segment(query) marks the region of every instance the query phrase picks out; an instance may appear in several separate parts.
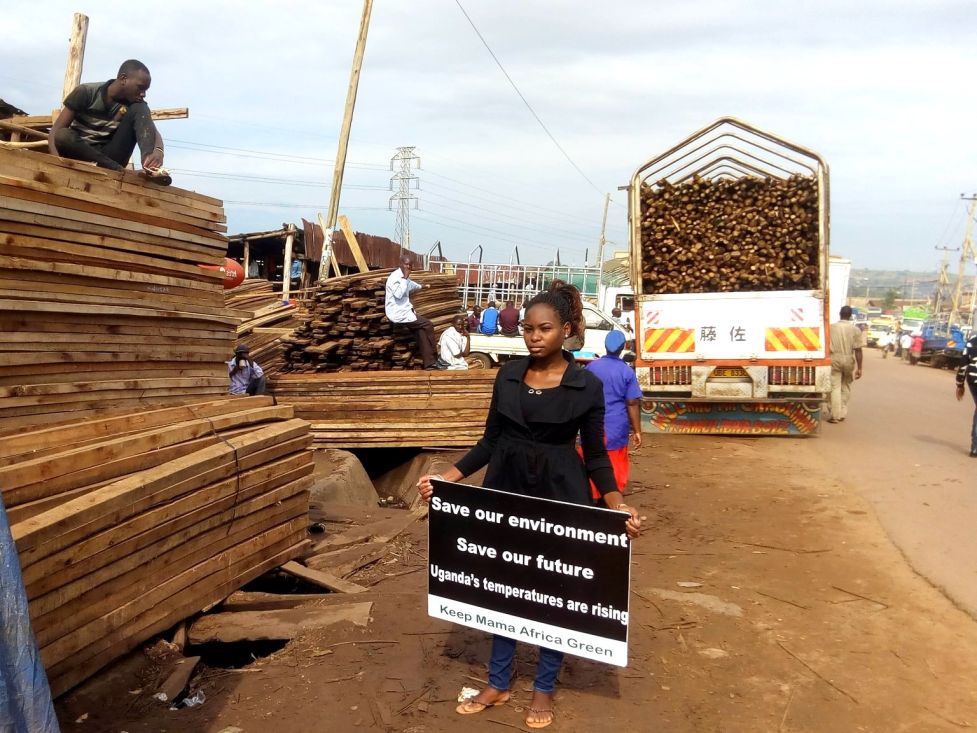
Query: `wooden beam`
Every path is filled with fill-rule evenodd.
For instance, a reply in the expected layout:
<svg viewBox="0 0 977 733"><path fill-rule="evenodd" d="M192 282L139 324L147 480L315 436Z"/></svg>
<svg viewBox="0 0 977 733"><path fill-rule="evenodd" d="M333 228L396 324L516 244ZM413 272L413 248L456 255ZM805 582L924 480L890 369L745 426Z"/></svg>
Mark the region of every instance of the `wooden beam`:
<svg viewBox="0 0 977 733"><path fill-rule="evenodd" d="M291 287L291 268L293 256L293 248L295 233L295 227L292 223L288 228L288 232L285 243L284 252L284 260L282 274L282 282L283 286L282 297L282 301L288 301Z"/></svg>
<svg viewBox="0 0 977 733"><path fill-rule="evenodd" d="M81 82L89 20L88 16L80 13L75 13L73 19L62 93L58 108L59 111L63 101Z"/></svg>
<svg viewBox="0 0 977 733"><path fill-rule="evenodd" d="M348 245L359 268L360 272L369 272L369 267L358 244L355 234L346 216L342 215L338 217L339 225L345 236Z"/></svg>
<svg viewBox="0 0 977 733"><path fill-rule="evenodd" d="M319 217L325 238L322 260L320 264L320 279L324 279L325 260L333 252L329 238L337 220L338 210L352 120L357 96L359 78L363 60L372 10L373 0L364 0L363 12L352 65L351 74L336 158L327 220L323 224L321 213ZM333 258L334 267L338 276L339 271Z"/></svg>

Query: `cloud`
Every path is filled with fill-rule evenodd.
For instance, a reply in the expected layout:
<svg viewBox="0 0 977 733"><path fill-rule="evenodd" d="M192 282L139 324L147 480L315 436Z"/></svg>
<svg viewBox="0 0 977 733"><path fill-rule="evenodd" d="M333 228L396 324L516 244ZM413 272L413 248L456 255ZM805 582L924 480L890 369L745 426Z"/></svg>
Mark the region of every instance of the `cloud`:
<svg viewBox="0 0 977 733"><path fill-rule="evenodd" d="M832 167L832 245L863 266L930 268L935 260L932 245L946 226L947 208L961 192L976 188L977 150L970 140L974 109L968 73L975 59L975 8L970 1L721 0L591 3L568 0L461 0L467 12L542 120L600 191L595 191L560 154L516 95L453 0L385 0L374 7L349 154L344 204L357 228L390 236L395 219L387 209L390 159L400 145L416 145L422 161L415 243L441 240L450 255L463 260L476 244L484 244L488 258L507 260L516 243L546 260L557 246L581 259L599 232L604 190L614 195L607 228L618 245L626 241L626 198L617 190L641 164L721 115L734 115L820 152ZM123 58L139 57L153 70L152 105L191 107L191 119L161 125L164 137L234 150L168 145L168 163L176 168L252 178L214 178L186 175L178 181L231 201L290 204L284 208L228 203L231 231L260 230L316 213L308 204L325 208L361 6L357 3L169 1L152 14L122 13L116 3L91 0L85 79L109 78ZM39 113L58 104L73 2L51 0L42 4L11 6L0 17L0 97ZM255 181L255 177L318 181L317 186ZM277 154L254 158L248 149Z"/></svg>

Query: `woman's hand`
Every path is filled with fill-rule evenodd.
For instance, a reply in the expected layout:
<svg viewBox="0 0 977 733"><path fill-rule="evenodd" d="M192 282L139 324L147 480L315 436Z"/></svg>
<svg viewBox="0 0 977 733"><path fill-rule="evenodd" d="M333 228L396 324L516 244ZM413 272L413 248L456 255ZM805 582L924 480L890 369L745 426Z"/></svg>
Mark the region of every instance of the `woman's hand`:
<svg viewBox="0 0 977 733"><path fill-rule="evenodd" d="M430 503L434 491L432 483L431 484L432 479L444 480L442 476L437 474L422 475L416 485L420 496L426 503Z"/></svg>
<svg viewBox="0 0 977 733"><path fill-rule="evenodd" d="M624 504L620 504L613 508L617 511L626 511L631 515L625 525L627 533L630 539L636 539L640 534L640 530L642 517L639 516L638 511L634 508Z"/></svg>

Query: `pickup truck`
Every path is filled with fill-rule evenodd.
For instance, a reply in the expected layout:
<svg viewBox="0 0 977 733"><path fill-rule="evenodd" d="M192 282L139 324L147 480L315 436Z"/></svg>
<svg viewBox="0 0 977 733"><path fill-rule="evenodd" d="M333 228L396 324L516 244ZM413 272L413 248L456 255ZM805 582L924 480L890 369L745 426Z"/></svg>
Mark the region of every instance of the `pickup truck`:
<svg viewBox="0 0 977 733"><path fill-rule="evenodd" d="M521 335L512 337L497 334L491 336L473 332L470 339L469 361L474 362L485 368L496 366L511 358L528 356L529 352ZM605 354L604 342L608 332L612 330L621 331L629 342L634 337L614 323L611 317L590 303L584 302L583 313L586 325L583 348L573 354L580 361L591 361Z"/></svg>
<svg viewBox="0 0 977 733"><path fill-rule="evenodd" d="M963 351L966 345L966 340L963 333L957 325L950 326L944 322L927 321L922 327L923 347L920 361L937 368L949 367L954 368L958 366L963 358Z"/></svg>

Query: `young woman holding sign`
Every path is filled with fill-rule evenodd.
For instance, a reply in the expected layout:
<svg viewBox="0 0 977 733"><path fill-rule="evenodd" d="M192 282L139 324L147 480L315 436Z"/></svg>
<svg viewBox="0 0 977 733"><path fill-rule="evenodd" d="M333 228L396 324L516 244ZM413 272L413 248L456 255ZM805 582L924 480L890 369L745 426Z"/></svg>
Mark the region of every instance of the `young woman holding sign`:
<svg viewBox="0 0 977 733"><path fill-rule="evenodd" d="M604 444L604 401L602 385L598 378L575 363L563 347L565 340L576 334L582 319L582 302L577 288L556 280L549 290L534 297L526 306L522 335L531 356L507 362L498 372L484 434L478 444L459 462L439 476L422 476L417 485L422 498L429 502L433 494L432 477L456 482L488 465L483 485L493 489L591 506L590 479L599 490L605 507L630 512L631 516L626 525L629 536L637 537L641 521L635 509L623 504ZM508 701L516 642L511 638L494 635L489 666L489 686L456 708L460 715L474 714ZM562 652L541 647L534 685L534 694L525 723L532 728L543 728L554 722L553 695L563 656ZM584 458L575 451L576 436L580 436Z"/></svg>

